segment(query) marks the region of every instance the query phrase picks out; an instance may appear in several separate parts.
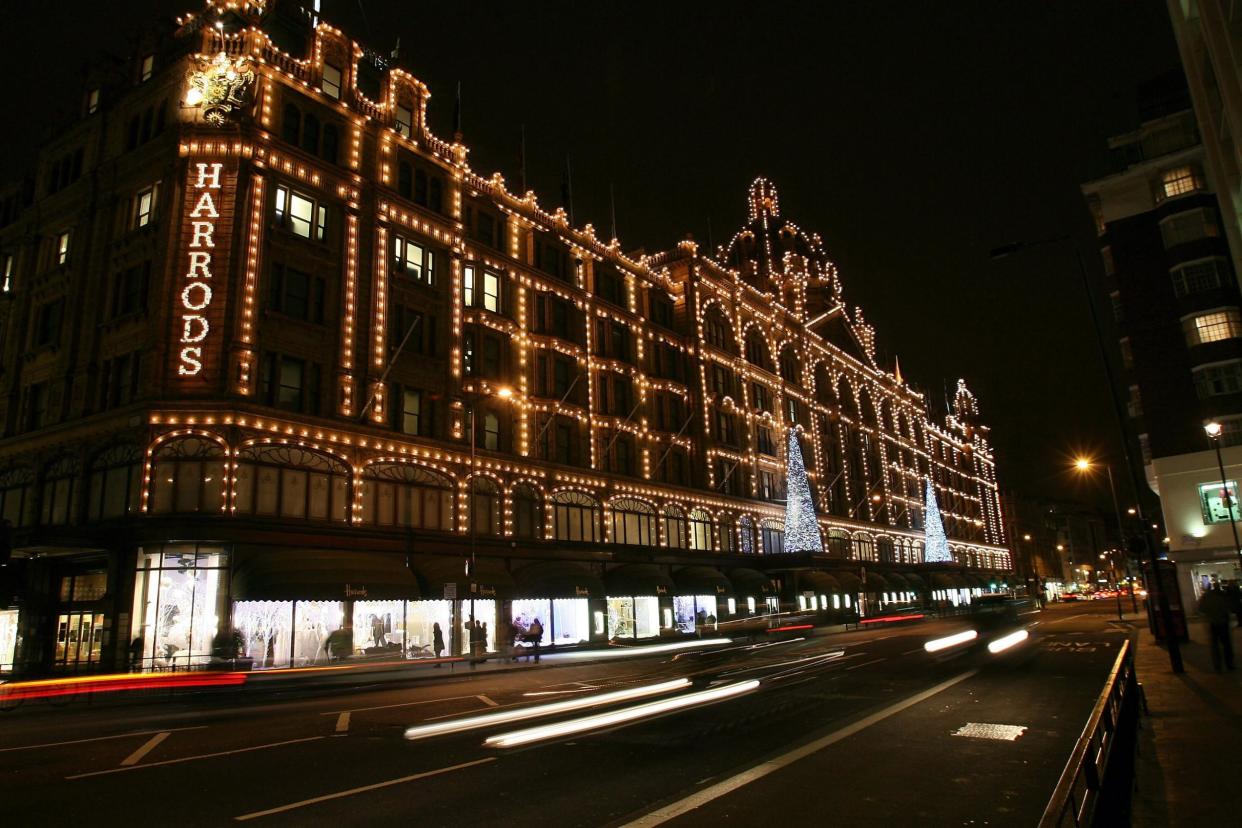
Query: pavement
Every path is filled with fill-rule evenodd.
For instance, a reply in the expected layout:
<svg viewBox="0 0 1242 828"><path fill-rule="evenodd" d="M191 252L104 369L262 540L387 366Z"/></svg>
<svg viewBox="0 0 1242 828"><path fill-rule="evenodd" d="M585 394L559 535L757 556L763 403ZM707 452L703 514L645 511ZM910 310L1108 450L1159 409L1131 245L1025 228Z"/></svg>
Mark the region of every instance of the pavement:
<svg viewBox="0 0 1242 828"><path fill-rule="evenodd" d="M1242 629L1231 629L1236 671L1215 673L1211 661L1207 625L1190 620L1190 642L1182 645L1185 673L1173 674L1165 648L1156 642L1143 619L1131 617L1137 632L1136 670L1150 713L1141 720L1132 824L1141 828L1161 826L1212 826L1238 824L1242 810L1242 786L1238 783L1239 753L1242 742Z"/></svg>

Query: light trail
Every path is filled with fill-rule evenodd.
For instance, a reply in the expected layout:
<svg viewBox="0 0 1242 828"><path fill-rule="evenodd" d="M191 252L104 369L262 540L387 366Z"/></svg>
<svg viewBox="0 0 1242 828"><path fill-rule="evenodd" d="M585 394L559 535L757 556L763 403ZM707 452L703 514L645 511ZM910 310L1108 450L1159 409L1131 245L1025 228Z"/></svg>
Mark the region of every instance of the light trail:
<svg viewBox="0 0 1242 828"><path fill-rule="evenodd" d="M989 652L994 654L999 653L1020 643L1030 637L1026 629L1022 629L988 643L988 648Z"/></svg>
<svg viewBox="0 0 1242 828"><path fill-rule="evenodd" d="M924 644L924 648L926 652L931 653L936 652L974 640L978 635L977 631L972 629L941 638L929 641Z"/></svg>
<svg viewBox="0 0 1242 828"><path fill-rule="evenodd" d="M665 652L669 652L701 647L713 647L732 643L732 639L726 638L696 640L662 644L620 648L609 650L582 650L556 654L558 659L590 659L635 656Z"/></svg>
<svg viewBox="0 0 1242 828"><path fill-rule="evenodd" d="M709 704L752 691L760 685L758 679L726 685L707 690L680 695L670 699L657 701L609 712L552 724L543 725L489 737L484 742L485 746L500 748L516 747L550 739L602 729L659 715L681 709Z"/></svg>
<svg viewBox="0 0 1242 828"><path fill-rule="evenodd" d="M451 720L428 725L416 725L406 729L405 738L412 741L534 718L549 716L680 690L690 686L691 682L686 677L675 680L575 699Z"/></svg>

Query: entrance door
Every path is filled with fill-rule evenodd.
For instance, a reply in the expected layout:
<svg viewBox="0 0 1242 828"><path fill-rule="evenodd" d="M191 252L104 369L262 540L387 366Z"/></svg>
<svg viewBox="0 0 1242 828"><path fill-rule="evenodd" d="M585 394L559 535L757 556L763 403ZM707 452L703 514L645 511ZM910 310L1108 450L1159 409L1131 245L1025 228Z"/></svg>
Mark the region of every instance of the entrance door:
<svg viewBox="0 0 1242 828"><path fill-rule="evenodd" d="M56 667L72 670L86 669L100 661L105 616L101 613L79 612L71 612L58 615L56 645L54 663Z"/></svg>

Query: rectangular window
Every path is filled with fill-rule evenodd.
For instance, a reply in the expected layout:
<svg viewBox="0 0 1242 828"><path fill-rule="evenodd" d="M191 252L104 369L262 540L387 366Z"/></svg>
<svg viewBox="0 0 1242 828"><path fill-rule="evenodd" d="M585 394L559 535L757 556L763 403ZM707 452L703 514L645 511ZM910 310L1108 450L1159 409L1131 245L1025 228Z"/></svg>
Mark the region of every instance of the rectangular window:
<svg viewBox="0 0 1242 828"><path fill-rule="evenodd" d="M766 427L760 426L757 430L757 447L759 452L771 456L775 456L771 430Z"/></svg>
<svg viewBox="0 0 1242 828"><path fill-rule="evenodd" d="M328 228L328 209L326 205L317 205L313 199L281 185L276 188L275 205L275 213L278 224L298 236L319 241L325 241Z"/></svg>
<svg viewBox="0 0 1242 828"><path fill-rule="evenodd" d="M341 69L331 64L325 62L323 68L323 75L321 87L325 94L335 99L340 99L342 90L341 88L342 76Z"/></svg>
<svg viewBox="0 0 1242 828"><path fill-rule="evenodd" d="M422 428L423 424L422 411L422 392L417 389L403 389L402 396L401 419L401 429L404 434L419 435L423 434Z"/></svg>
<svg viewBox="0 0 1242 828"><path fill-rule="evenodd" d="M147 261L139 265L134 265L119 273L117 278L113 309L113 316L118 317L145 309L146 305L151 263Z"/></svg>
<svg viewBox="0 0 1242 828"><path fill-rule="evenodd" d="M492 336L486 336L482 339L481 368L481 376L493 378L500 376L501 349L499 340Z"/></svg>
<svg viewBox="0 0 1242 828"><path fill-rule="evenodd" d="M1192 167L1185 166L1163 172L1161 180L1162 198L1170 198L1199 190L1203 185L1201 180Z"/></svg>
<svg viewBox="0 0 1242 828"><path fill-rule="evenodd" d="M97 88L88 90L86 104L86 115L94 115L99 109L100 97L100 90Z"/></svg>
<svg viewBox="0 0 1242 828"><path fill-rule="evenodd" d="M27 429L33 429L40 428L47 423L49 385L45 382L29 385L27 392Z"/></svg>
<svg viewBox="0 0 1242 828"><path fill-rule="evenodd" d="M1124 321L1124 311L1120 293L1118 292L1112 292L1109 295L1114 322L1119 325Z"/></svg>
<svg viewBox="0 0 1242 828"><path fill-rule="evenodd" d="M1237 499L1238 490L1236 481L1230 479L1225 487L1219 482L1200 484L1198 489L1203 521L1206 525L1240 520L1239 507Z"/></svg>
<svg viewBox="0 0 1242 828"><path fill-rule="evenodd" d="M1222 283L1221 275L1225 265L1223 259L1208 259L1180 265L1172 269L1170 273L1175 295L1180 297L1221 287Z"/></svg>
<svg viewBox="0 0 1242 828"><path fill-rule="evenodd" d="M11 254L4 256L2 264L0 267L0 291L6 293L11 292L13 286L14 256Z"/></svg>
<svg viewBox="0 0 1242 828"><path fill-rule="evenodd" d="M500 280L498 274L488 270L482 270L481 284L476 286L476 266L468 265L463 268L463 282L464 302L466 307L479 307L498 314L501 308L500 293Z"/></svg>
<svg viewBox="0 0 1242 828"><path fill-rule="evenodd" d="M1206 209L1196 209L1167 217L1160 222L1160 228L1165 249L1170 249L1178 245L1204 238L1219 236L1219 230L1214 216Z"/></svg>
<svg viewBox="0 0 1242 828"><path fill-rule="evenodd" d="M1182 320L1187 343L1191 346L1235 338L1242 336L1242 315L1237 308L1226 308L1192 316L1186 317Z"/></svg>
<svg viewBox="0 0 1242 828"><path fill-rule="evenodd" d="M397 132L406 138L410 138L412 134L412 112L409 108L398 105L395 107L394 126Z"/></svg>
<svg viewBox="0 0 1242 828"><path fill-rule="evenodd" d="M141 191L135 196L134 203L132 227L136 229L147 226L152 220L155 203L156 189L154 185Z"/></svg>
<svg viewBox="0 0 1242 828"><path fill-rule="evenodd" d="M301 360L281 358L279 368L279 376L276 400L277 407L295 411L301 411L304 403L304 393L305 363Z"/></svg>
<svg viewBox="0 0 1242 828"><path fill-rule="evenodd" d="M67 264L70 250L70 233L66 231L59 234L56 239L55 255L57 265L63 265Z"/></svg>
<svg viewBox="0 0 1242 828"><path fill-rule="evenodd" d="M65 303L63 297L41 305L36 314L33 345L38 346L53 346L59 344Z"/></svg>
<svg viewBox="0 0 1242 828"><path fill-rule="evenodd" d="M394 258L393 275L399 274L429 286L435 286L435 252L425 246L400 236L394 236L393 245ZM470 304L468 296L466 304Z"/></svg>
<svg viewBox="0 0 1242 828"><path fill-rule="evenodd" d="M756 383L752 383L752 389L753 403L754 407L762 411L771 411L771 396L769 390L763 385Z"/></svg>
<svg viewBox="0 0 1242 828"><path fill-rule="evenodd" d="M152 78L154 66L154 55L150 54L143 57L140 66L140 82L146 82Z"/></svg>
<svg viewBox="0 0 1242 828"><path fill-rule="evenodd" d="M1204 398L1242 392L1242 360L1229 362L1195 368L1193 372L1196 389L1200 398Z"/></svg>

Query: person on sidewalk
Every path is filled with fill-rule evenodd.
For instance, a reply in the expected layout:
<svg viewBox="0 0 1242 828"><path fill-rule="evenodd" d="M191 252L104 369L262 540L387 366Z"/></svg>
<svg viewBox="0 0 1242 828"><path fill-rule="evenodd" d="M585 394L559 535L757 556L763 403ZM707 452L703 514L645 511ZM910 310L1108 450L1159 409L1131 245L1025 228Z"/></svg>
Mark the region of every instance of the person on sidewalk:
<svg viewBox="0 0 1242 828"><path fill-rule="evenodd" d="M543 633L543 628L539 619L535 618L528 629L527 636L527 640L532 646L531 652L537 664L540 660L540 643Z"/></svg>
<svg viewBox="0 0 1242 828"><path fill-rule="evenodd" d="M1230 634L1230 609L1228 601L1218 582L1200 598L1197 610L1207 619L1210 629L1212 661L1216 672L1222 672L1222 659L1227 670L1234 670L1234 659Z"/></svg>
<svg viewBox="0 0 1242 828"><path fill-rule="evenodd" d="M1235 615L1238 627L1242 629L1242 591L1237 580L1232 580L1227 583L1225 587L1225 591L1231 610Z"/></svg>
<svg viewBox="0 0 1242 828"><path fill-rule="evenodd" d="M436 621L433 625L433 640L432 647L436 659L440 659L445 647L443 633L439 624ZM441 666L438 662L434 667L438 668Z"/></svg>

